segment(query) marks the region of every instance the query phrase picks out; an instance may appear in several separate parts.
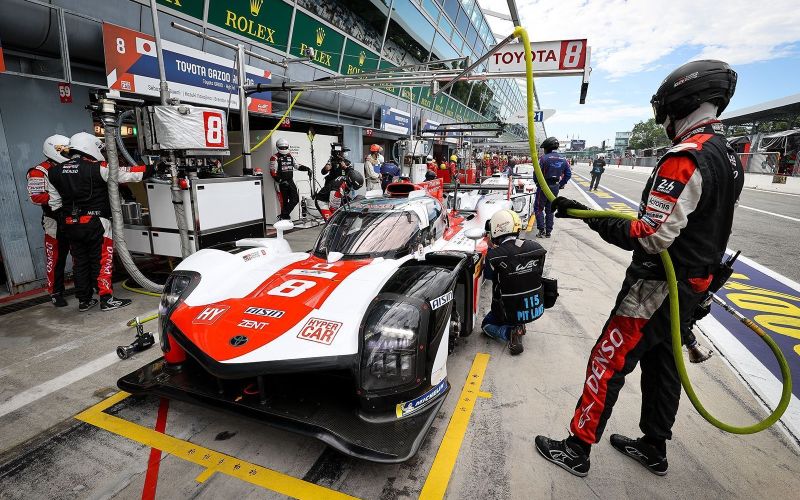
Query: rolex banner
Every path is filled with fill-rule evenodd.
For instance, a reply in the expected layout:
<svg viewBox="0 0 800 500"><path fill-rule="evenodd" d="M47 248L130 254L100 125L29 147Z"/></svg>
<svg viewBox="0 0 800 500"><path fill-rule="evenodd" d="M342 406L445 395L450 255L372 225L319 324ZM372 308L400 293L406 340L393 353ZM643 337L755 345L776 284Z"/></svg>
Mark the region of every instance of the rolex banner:
<svg viewBox="0 0 800 500"><path fill-rule="evenodd" d="M165 72L171 95L181 101L216 107L238 109L238 73L232 60L210 54L175 43L162 40ZM108 87L113 90L151 96L159 96L159 75L155 41L153 36L104 22L103 31L105 61ZM262 92L248 97L248 108L250 112L266 114L272 113L271 92ZM246 65L247 84L271 83L270 71Z"/></svg>

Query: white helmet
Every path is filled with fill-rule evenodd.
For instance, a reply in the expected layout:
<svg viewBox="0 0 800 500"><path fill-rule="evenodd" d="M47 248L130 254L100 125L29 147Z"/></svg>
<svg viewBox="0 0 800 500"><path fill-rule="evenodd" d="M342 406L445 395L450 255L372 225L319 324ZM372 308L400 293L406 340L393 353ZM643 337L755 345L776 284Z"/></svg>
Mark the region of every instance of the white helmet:
<svg viewBox="0 0 800 500"><path fill-rule="evenodd" d="M506 235L518 234L522 227L521 221L518 214L512 210L508 209L504 209L495 213L489 221L490 237L494 240Z"/></svg>
<svg viewBox="0 0 800 500"><path fill-rule="evenodd" d="M74 150L99 161L105 161L102 151L104 147L104 142L92 134L85 132L80 132L73 135L70 139L70 150Z"/></svg>
<svg viewBox="0 0 800 500"><path fill-rule="evenodd" d="M427 161L432 161L433 159L432 155L427 155L427 158L426 156Z"/></svg>
<svg viewBox="0 0 800 500"><path fill-rule="evenodd" d="M45 139L43 146L43 152L44 156L57 163L65 162L68 158L62 155L62 151L66 151L69 147L70 139L64 135L56 134Z"/></svg>
<svg viewBox="0 0 800 500"><path fill-rule="evenodd" d="M289 150L289 145L288 141L284 138L279 138L276 142L276 146L279 152L283 153L287 153Z"/></svg>

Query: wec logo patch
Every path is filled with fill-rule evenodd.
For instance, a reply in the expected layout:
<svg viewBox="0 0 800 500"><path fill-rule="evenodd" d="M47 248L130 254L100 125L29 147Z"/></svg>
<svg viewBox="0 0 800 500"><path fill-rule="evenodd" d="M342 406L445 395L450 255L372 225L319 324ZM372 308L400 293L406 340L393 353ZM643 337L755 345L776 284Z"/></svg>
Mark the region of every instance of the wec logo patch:
<svg viewBox="0 0 800 500"><path fill-rule="evenodd" d="M331 344L343 323L315 318L310 318L307 322L301 329L296 338L298 338L327 345Z"/></svg>

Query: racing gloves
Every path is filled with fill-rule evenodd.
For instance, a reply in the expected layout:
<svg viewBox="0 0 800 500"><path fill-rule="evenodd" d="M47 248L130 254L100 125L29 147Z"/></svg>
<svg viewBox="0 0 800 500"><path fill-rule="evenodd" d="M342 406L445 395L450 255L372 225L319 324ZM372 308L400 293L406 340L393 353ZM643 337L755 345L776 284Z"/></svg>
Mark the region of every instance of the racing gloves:
<svg viewBox="0 0 800 500"><path fill-rule="evenodd" d="M559 196L552 201L552 205L555 211L555 217L560 218L578 218L567 213L571 209L584 210L589 210L588 207L575 200Z"/></svg>

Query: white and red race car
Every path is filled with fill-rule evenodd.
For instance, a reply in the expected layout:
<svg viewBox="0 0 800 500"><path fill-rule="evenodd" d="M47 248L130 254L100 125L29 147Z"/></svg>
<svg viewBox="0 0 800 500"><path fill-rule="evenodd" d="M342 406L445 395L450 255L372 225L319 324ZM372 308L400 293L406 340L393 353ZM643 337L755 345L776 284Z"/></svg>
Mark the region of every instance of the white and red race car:
<svg viewBox="0 0 800 500"><path fill-rule="evenodd" d="M430 195L425 185L397 184L389 187L387 196L355 200L336 211L310 252L294 252L282 236L280 222L278 238L240 240L220 248L200 250L183 261L169 277L158 309L163 357L118 380L119 388L135 394L152 394L229 409L278 427L317 438L346 454L378 462L403 462L415 454L450 388L447 378L447 359L458 337L469 335L475 326L483 262L487 247L483 226L493 213L511 204L500 199L482 202L475 213L463 215L445 210L440 200Z"/></svg>

